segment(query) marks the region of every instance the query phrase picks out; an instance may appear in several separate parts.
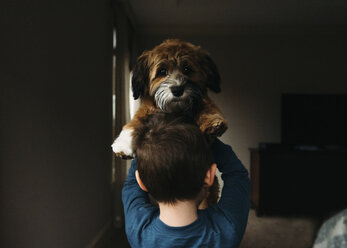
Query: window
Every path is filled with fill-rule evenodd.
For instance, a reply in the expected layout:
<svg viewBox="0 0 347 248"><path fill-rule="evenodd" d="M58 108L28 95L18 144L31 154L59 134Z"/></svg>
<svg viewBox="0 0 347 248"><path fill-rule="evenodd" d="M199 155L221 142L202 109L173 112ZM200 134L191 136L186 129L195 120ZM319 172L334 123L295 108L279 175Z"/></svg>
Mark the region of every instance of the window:
<svg viewBox="0 0 347 248"><path fill-rule="evenodd" d="M112 134L113 140L115 139L117 134L116 133L116 52L117 40L117 36L116 29L114 29L113 32L113 47L112 66ZM115 181L116 168L115 159L113 155L112 159L111 178L111 183L114 183Z"/></svg>

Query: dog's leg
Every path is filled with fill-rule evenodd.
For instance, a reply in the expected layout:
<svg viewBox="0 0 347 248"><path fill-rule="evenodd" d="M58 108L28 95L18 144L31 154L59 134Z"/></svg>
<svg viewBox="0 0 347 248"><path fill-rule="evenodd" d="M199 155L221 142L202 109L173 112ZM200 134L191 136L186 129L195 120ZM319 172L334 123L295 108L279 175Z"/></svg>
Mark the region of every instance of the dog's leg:
<svg viewBox="0 0 347 248"><path fill-rule="evenodd" d="M129 159L134 158L134 153L132 147L132 135L133 129L127 129L123 127L123 128L120 134L119 135L115 140L112 145L112 149L116 156L120 157L124 159Z"/></svg>
<svg viewBox="0 0 347 248"><path fill-rule="evenodd" d="M143 100L141 105L137 112L135 114L132 120L127 123L123 128L121 132L117 138L115 140L112 145L112 149L116 156L120 157L123 159L129 159L134 158L134 152L132 144L133 137L132 139L133 130L138 126L141 125L141 119L145 116L154 112L155 109L151 101L149 101Z"/></svg>
<svg viewBox="0 0 347 248"><path fill-rule="evenodd" d="M220 189L218 178L215 175L215 179L212 185L209 189L209 193L206 199L207 205L210 206L217 203L218 202Z"/></svg>
<svg viewBox="0 0 347 248"><path fill-rule="evenodd" d="M213 183L211 187L209 187L206 195L202 202L199 204L198 209L205 209L212 205L216 204L218 202L220 189L218 178L217 179L216 175Z"/></svg>
<svg viewBox="0 0 347 248"><path fill-rule="evenodd" d="M208 135L215 136L221 136L227 129L227 122L225 118L217 106L213 103L211 99L207 97L206 96L203 100L203 108L200 112L196 119L198 119L196 121L202 132Z"/></svg>

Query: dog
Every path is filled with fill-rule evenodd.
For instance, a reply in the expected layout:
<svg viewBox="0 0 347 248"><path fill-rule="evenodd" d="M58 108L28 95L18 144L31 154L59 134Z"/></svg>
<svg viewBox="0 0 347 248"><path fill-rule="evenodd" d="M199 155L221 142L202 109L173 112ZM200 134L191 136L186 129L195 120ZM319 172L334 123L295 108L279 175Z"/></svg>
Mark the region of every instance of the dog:
<svg viewBox="0 0 347 248"><path fill-rule="evenodd" d="M216 93L220 93L220 76L216 65L211 58L207 51L200 47L184 41L176 39L170 39L163 42L151 50L145 52L138 58L133 71L132 83L133 99L141 98L141 105L131 121L126 124L117 138L111 146L116 155L124 159L132 158L135 156L132 141L132 134L134 129L141 124L141 120L147 115L157 111L162 111L168 113L180 113L191 116L199 127L202 132L212 139L217 136L221 136L227 130L227 121L219 109L207 95L208 89ZM217 202L219 189L218 182L216 179L215 184L210 191L205 202L205 207Z"/></svg>

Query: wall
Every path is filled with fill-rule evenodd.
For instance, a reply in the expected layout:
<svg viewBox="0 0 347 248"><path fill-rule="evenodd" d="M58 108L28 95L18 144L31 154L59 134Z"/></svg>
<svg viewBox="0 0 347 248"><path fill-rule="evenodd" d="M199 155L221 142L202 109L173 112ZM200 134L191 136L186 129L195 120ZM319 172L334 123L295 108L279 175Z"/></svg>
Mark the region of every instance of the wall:
<svg viewBox="0 0 347 248"><path fill-rule="evenodd" d="M280 102L281 93L347 93L347 76L345 72L347 68L345 57L347 53L347 36L328 34L273 34L269 33L261 34L225 34L219 33L210 35L206 34L162 34L148 33L142 35L143 49L150 49L163 40L169 38L180 38L200 45L210 52L220 71L222 82L222 92L218 94L209 94L221 108L230 124L229 130L223 135L222 139L231 144L244 163L249 168L249 155L248 148L257 147L259 142L280 142L281 134L280 127L281 123Z"/></svg>
<svg viewBox="0 0 347 248"><path fill-rule="evenodd" d="M276 32L266 29L249 32L240 31L234 32L218 30L206 33L202 30L196 31L148 30L142 33L141 40L144 49L150 49L163 40L169 38L180 38L200 45L210 52L220 71L222 82L222 92L218 94L209 94L221 108L225 114L230 126L226 133L222 136L222 140L230 144L248 169L250 168L250 154L248 149L257 147L260 142L281 142L281 112L280 107L281 93L347 93L347 63L346 59L347 51L347 36L338 31L328 30L313 31L293 28L288 31ZM242 247L298 247L309 247L318 224L316 220L295 218L257 218L252 210L250 215L248 227Z"/></svg>
<svg viewBox="0 0 347 248"><path fill-rule="evenodd" d="M1 144L1 178L0 247L52 247L86 247L103 228L107 227L111 219L110 186L110 178L112 131L111 109L112 77L112 18L109 0L67 1L5 1L1 2L1 22L4 26L1 30L2 47L0 75L1 88L0 92L1 110L0 140Z"/></svg>

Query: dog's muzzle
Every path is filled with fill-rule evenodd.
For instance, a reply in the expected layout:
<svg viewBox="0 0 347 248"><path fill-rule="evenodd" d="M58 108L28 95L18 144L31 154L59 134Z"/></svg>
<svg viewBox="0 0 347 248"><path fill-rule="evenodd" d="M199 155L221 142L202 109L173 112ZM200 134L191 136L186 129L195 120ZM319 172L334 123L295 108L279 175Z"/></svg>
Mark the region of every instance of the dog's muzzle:
<svg viewBox="0 0 347 248"><path fill-rule="evenodd" d="M155 92L154 99L158 107L164 112L168 112L168 113L172 112L189 111L193 110L200 103L202 98L202 94L200 88L195 83L188 80L182 82L178 82L169 78L169 79L165 81L161 84Z"/></svg>

